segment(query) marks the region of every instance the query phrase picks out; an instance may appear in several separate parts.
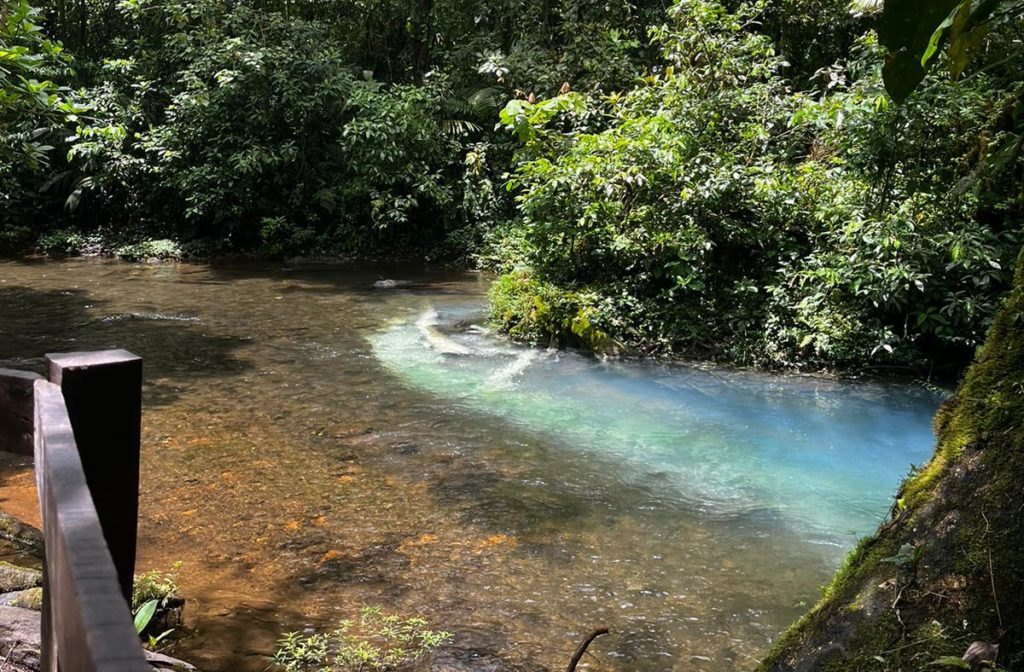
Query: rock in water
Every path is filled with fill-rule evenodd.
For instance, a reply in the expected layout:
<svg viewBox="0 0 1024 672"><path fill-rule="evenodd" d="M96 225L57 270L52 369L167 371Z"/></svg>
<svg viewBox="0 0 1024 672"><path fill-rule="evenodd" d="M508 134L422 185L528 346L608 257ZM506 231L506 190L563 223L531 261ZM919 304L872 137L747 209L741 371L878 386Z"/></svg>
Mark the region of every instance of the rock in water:
<svg viewBox="0 0 1024 672"><path fill-rule="evenodd" d="M473 353L471 349L454 341L440 330L437 326L438 314L433 308L423 313L416 323L417 328L423 336L429 347L443 354L454 355L469 355Z"/></svg>
<svg viewBox="0 0 1024 672"><path fill-rule="evenodd" d="M379 289L391 289L412 284L411 281L388 279L377 280L373 285L373 287Z"/></svg>
<svg viewBox="0 0 1024 672"><path fill-rule="evenodd" d="M147 661L155 668L155 672L196 672L196 668L192 665L184 661L162 654L146 650L144 652Z"/></svg>
<svg viewBox="0 0 1024 672"><path fill-rule="evenodd" d="M24 523L15 517L4 512L0 512L0 537L8 540L29 552L41 558L43 546L42 533L37 529Z"/></svg>
<svg viewBox="0 0 1024 672"><path fill-rule="evenodd" d="M0 562L0 593L7 593L25 590L43 585L42 584L42 574L39 570L23 568L6 562Z"/></svg>
<svg viewBox="0 0 1024 672"><path fill-rule="evenodd" d="M16 607L36 611L40 611L42 606L42 587L38 587L4 594L0 596L0 606L11 607Z"/></svg>

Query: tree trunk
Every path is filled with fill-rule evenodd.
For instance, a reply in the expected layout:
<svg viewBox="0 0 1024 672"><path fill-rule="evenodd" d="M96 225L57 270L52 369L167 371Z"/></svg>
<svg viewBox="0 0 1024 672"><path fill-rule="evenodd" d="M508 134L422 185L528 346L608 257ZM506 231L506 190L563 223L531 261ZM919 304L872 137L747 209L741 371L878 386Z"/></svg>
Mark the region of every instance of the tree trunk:
<svg viewBox="0 0 1024 672"><path fill-rule="evenodd" d="M416 0L414 19L412 23L411 60L413 83L422 87L424 74L428 71L431 63L430 52L431 43L433 39L432 16L432 0Z"/></svg>

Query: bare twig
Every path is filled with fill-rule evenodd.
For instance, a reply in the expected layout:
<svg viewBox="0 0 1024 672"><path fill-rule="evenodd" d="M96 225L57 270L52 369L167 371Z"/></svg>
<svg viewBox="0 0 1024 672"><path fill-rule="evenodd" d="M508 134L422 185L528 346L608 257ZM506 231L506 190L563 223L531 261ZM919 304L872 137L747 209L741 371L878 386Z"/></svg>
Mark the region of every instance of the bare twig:
<svg viewBox="0 0 1024 672"><path fill-rule="evenodd" d="M585 653L591 642L597 637L609 633L609 628L605 627L599 627L592 631L580 644L571 658L565 672L575 672L578 663Z"/></svg>
<svg viewBox="0 0 1024 672"><path fill-rule="evenodd" d="M994 573L991 546L988 537L990 529L990 524L983 510L981 513L986 525L985 537L991 588L992 595L995 605L1000 630L1002 630L1003 625L997 592L994 577Z"/></svg>
<svg viewBox="0 0 1024 672"><path fill-rule="evenodd" d="M926 643L930 640L927 639L920 639L922 640L912 641L912 642L883 651L882 651L880 655L884 655L904 650L911 647Z"/></svg>

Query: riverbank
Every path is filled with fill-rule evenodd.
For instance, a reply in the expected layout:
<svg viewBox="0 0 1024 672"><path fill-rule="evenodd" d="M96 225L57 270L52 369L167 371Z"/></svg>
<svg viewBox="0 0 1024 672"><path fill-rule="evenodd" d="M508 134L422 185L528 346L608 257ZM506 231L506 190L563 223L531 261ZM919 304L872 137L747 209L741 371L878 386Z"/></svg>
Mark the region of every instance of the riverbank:
<svg viewBox="0 0 1024 672"><path fill-rule="evenodd" d="M743 371L784 373L841 380L871 380L918 383L946 392L955 387L969 361L960 361L941 366L926 362L916 364L891 364L854 361L843 363L827 363L811 359L781 360L761 359L754 362L734 359L712 347L685 348L651 340L619 342L586 319L588 309L572 301L566 302L549 293L542 297L527 292L513 299L508 293L508 277L489 273L487 321L490 326L517 342L586 352L602 359L669 362L684 366L720 368ZM290 257L270 262L258 252L225 251L208 244L183 243L166 239L144 239L126 243L124 238L96 236L63 231L41 239L34 254L15 257L31 261L59 261L65 259L107 259L146 264L181 263L224 265L279 264L283 267L339 269L379 265L383 274L372 283L375 290L409 290L401 276L403 268L435 268L453 272L468 271L475 266L466 259L434 259L410 253L385 255L335 254Z"/></svg>
<svg viewBox="0 0 1024 672"><path fill-rule="evenodd" d="M117 259L132 262L188 262L197 263L262 262L278 260L288 263L298 262L332 264L357 263L438 263L445 266L467 268L466 258L442 254L440 248L436 254L425 253L421 250L399 250L387 253L373 253L336 250L321 250L300 255L283 255L279 250L263 249L243 250L233 249L226 241L198 239L194 240L182 240L171 238L140 237L120 231L85 232L74 229L57 229L40 235L35 241L27 241L24 247L6 255L9 259L40 257L57 259L75 257Z"/></svg>

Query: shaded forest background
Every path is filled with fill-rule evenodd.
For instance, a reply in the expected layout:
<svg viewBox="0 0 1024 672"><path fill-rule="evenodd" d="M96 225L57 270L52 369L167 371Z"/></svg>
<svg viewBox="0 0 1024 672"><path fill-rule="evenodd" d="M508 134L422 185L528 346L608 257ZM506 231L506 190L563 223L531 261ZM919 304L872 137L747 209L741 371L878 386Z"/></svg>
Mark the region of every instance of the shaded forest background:
<svg viewBox="0 0 1024 672"><path fill-rule="evenodd" d="M878 5L832 0L613 2L530 0L280 0L4 0L0 30L0 246L9 253L114 251L128 258L208 256L241 253L270 257L314 255L417 257L485 267L501 273L492 293L494 323L517 338L604 350L677 354L754 365L959 371L970 360L1010 285L1024 218L1024 86L1021 69L1024 2L936 2L933 9L970 38L953 45L931 44L936 68L898 105L883 87ZM983 27L962 26L978 8L987 11Z"/></svg>

